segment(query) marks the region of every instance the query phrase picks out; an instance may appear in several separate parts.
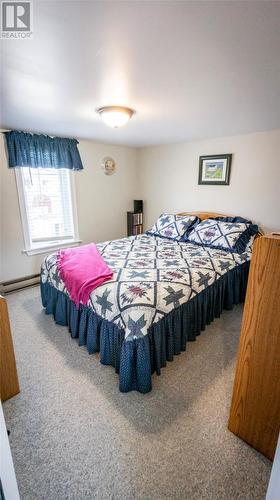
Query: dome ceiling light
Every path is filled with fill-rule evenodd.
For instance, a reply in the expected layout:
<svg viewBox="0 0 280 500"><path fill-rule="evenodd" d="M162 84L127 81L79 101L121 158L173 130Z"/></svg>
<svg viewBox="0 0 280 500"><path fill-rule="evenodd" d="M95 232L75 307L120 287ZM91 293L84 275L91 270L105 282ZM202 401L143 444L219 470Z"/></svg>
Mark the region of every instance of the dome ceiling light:
<svg viewBox="0 0 280 500"><path fill-rule="evenodd" d="M96 109L100 116L103 122L107 125L113 128L118 128L125 125L136 112L132 109L127 107L117 106L106 106Z"/></svg>

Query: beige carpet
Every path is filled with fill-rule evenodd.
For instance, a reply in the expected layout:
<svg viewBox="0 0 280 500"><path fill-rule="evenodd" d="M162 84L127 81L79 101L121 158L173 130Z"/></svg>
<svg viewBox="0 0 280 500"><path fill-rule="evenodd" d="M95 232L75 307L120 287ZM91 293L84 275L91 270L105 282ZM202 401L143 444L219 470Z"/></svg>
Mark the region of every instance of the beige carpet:
<svg viewBox="0 0 280 500"><path fill-rule="evenodd" d="M151 499L227 499L264 499L271 468L271 463L227 430L227 426L242 308L238 306L232 312L224 312L221 318L210 325L197 341L189 344L187 352L179 356L164 369L161 377L153 376L153 391L145 396L135 392L123 394L118 391L118 377L112 368L100 365L98 355L90 355L71 338L66 328L55 325L51 316L46 316L41 306L38 287L7 296L14 339L21 390L21 394L4 404L6 423L11 432L10 441L22 500Z"/></svg>

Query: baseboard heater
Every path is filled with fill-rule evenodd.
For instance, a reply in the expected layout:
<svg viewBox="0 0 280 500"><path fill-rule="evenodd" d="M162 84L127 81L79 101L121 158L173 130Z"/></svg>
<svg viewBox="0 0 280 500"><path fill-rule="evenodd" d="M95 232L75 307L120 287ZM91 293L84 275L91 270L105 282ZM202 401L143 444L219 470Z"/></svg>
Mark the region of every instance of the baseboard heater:
<svg viewBox="0 0 280 500"><path fill-rule="evenodd" d="M31 275L16 279L2 282L0 284L0 292L1 294L5 294L20 290L26 288L33 286L38 285L40 281L40 275L38 274L34 274L32 275Z"/></svg>

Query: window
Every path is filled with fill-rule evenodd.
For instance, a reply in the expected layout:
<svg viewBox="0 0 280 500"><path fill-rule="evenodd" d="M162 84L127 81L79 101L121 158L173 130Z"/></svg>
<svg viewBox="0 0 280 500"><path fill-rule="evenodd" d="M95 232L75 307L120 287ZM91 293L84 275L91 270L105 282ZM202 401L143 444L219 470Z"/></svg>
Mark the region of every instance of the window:
<svg viewBox="0 0 280 500"><path fill-rule="evenodd" d="M25 244L25 251L29 254L39 253L51 249L60 247L64 245L70 245L79 241L78 235L73 173L69 169L41 168L35 168L21 167L16 170L16 176Z"/></svg>

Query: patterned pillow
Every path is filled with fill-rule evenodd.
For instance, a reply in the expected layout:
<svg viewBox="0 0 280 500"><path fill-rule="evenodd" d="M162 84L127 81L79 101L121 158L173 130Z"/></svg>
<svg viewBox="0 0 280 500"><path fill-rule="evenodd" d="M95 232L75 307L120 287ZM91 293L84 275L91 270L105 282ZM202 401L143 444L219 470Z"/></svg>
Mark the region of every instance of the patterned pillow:
<svg viewBox="0 0 280 500"><path fill-rule="evenodd" d="M192 216L176 215L163 213L154 225L151 230L147 231L147 234L150 234L167 238L177 240L181 240L185 233L189 231L195 223L199 220L196 216Z"/></svg>
<svg viewBox="0 0 280 500"><path fill-rule="evenodd" d="M249 253L253 251L253 246L256 235L252 235L254 236L251 236L246 246L245 251Z"/></svg>
<svg viewBox="0 0 280 500"><path fill-rule="evenodd" d="M258 231L258 227L255 225L243 222L226 222L213 219L206 219L197 225L190 233L188 237L188 241L197 244L240 253L244 252L247 244L251 236L255 235Z"/></svg>
<svg viewBox="0 0 280 500"><path fill-rule="evenodd" d="M219 221L237 223L241 222L243 223L252 224L252 221L239 216L231 217L233 216L220 216L218 217L213 217L213 220L214 219ZM211 216L210 219L212 219L212 218Z"/></svg>

